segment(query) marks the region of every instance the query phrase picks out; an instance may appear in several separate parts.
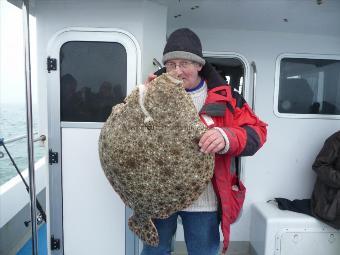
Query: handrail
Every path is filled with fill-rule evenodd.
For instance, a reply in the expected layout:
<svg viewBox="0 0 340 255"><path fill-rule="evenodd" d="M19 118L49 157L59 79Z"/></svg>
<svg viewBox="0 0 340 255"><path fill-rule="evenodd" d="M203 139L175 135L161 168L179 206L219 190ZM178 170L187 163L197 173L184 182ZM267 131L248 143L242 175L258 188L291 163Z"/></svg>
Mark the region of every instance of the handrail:
<svg viewBox="0 0 340 255"><path fill-rule="evenodd" d="M19 169L12 156L8 150L2 138L0 138L0 146L2 146L5 150L13 165L21 179L25 186L28 193L30 194L30 189L27 183ZM39 211L39 215L37 217L37 223L38 225L44 221L45 223L46 221L46 215L41 205L37 199L36 201L36 205ZM31 221L31 220L29 221L25 221L24 223L26 228Z"/></svg>
<svg viewBox="0 0 340 255"><path fill-rule="evenodd" d="M30 46L30 42L29 9L30 4L29 0L23 0L22 8L24 35L25 65L25 72L26 94L26 117L27 133L28 137L27 141L28 155L28 164L29 182L30 208L31 213L32 245L32 255L38 255L37 217L36 212L36 205L37 207L36 198L35 173L34 168L34 156L33 135L32 112L32 99L31 76L31 65Z"/></svg>
<svg viewBox="0 0 340 255"><path fill-rule="evenodd" d="M28 136L26 135L23 135L16 137L6 140L3 141L4 144L7 144L12 143L25 138ZM33 142L41 141L45 141L46 140L46 136L44 135L42 135L38 137L33 140ZM35 133L32 134L34 135L39 134L37 133L39 132L35 132Z"/></svg>
<svg viewBox="0 0 340 255"><path fill-rule="evenodd" d="M27 137L27 135L23 135L9 139L5 141L4 138L0 138L0 144L7 144L12 143L18 141ZM43 143L46 139L46 136L44 135L40 135L40 136L34 139L33 138L33 142L42 141ZM4 153L0 151L0 159L4 157L5 155ZM39 132L36 132L33 134L37 134Z"/></svg>
<svg viewBox="0 0 340 255"><path fill-rule="evenodd" d="M253 70L253 78L252 82L253 80L252 96L253 96L252 99L252 108L253 112L255 112L255 108L256 92L256 84L257 74L257 70L256 65L254 61L252 61L251 64L251 66Z"/></svg>

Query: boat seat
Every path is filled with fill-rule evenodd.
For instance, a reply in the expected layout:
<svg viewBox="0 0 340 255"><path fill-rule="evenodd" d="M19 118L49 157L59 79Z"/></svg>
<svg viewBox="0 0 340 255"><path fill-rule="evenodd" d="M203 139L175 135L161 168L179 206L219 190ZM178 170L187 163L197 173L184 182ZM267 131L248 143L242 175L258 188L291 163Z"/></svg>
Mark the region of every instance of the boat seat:
<svg viewBox="0 0 340 255"><path fill-rule="evenodd" d="M299 255L303 254L314 255L324 254L331 255L339 255L340 245L340 231L335 229L308 215L303 214L290 211L284 211L279 209L275 203L261 202L252 205L251 214L250 241L251 254L260 255Z"/></svg>

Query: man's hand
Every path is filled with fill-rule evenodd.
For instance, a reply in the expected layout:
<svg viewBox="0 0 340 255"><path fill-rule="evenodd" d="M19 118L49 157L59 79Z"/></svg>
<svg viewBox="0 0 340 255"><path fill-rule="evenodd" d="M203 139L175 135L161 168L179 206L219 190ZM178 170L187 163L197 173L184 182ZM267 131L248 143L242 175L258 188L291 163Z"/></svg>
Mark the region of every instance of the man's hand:
<svg viewBox="0 0 340 255"><path fill-rule="evenodd" d="M151 81L155 79L156 77L161 75L162 74L166 72L166 68L164 67L162 67L162 68L153 73L150 73L147 78L147 79L144 84L147 86L149 85Z"/></svg>
<svg viewBox="0 0 340 255"><path fill-rule="evenodd" d="M154 73L150 73L147 78L147 79L144 84L145 84L147 88L150 84L150 82L162 74L165 73L166 69L164 68L161 69ZM177 79L181 79L178 74L176 70L171 70L173 71L168 72L168 74Z"/></svg>
<svg viewBox="0 0 340 255"><path fill-rule="evenodd" d="M220 131L216 129L211 129L204 133L199 142L199 146L201 147L201 152L202 152L206 154L213 153L211 154L217 153L224 149L226 145L225 139L224 138Z"/></svg>
<svg viewBox="0 0 340 255"><path fill-rule="evenodd" d="M147 78L147 79L144 84L147 86L149 86L150 82L158 76L152 73L150 73Z"/></svg>

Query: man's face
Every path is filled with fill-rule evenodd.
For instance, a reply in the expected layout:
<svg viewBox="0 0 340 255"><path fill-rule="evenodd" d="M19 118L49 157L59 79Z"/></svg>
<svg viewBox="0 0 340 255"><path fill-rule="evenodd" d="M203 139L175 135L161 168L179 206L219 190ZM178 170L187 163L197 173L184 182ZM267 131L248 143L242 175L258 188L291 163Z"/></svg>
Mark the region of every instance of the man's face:
<svg viewBox="0 0 340 255"><path fill-rule="evenodd" d="M165 66L167 70L167 72L179 79L183 80L183 87L186 89L194 88L199 83L201 79L198 74L198 73L202 68L203 67L199 64L191 61L180 59L173 59L175 60L170 60L165 63Z"/></svg>

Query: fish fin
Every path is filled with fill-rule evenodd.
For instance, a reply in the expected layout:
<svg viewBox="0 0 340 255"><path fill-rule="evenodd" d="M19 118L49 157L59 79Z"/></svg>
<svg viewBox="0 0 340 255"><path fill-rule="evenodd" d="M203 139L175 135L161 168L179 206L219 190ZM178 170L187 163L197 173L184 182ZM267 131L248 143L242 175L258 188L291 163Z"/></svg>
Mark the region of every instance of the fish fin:
<svg viewBox="0 0 340 255"><path fill-rule="evenodd" d="M135 214L130 217L128 221L128 225L131 231L132 231L143 241L147 244L151 246L158 246L159 242L159 238L157 230L154 224L150 218L145 218Z"/></svg>

